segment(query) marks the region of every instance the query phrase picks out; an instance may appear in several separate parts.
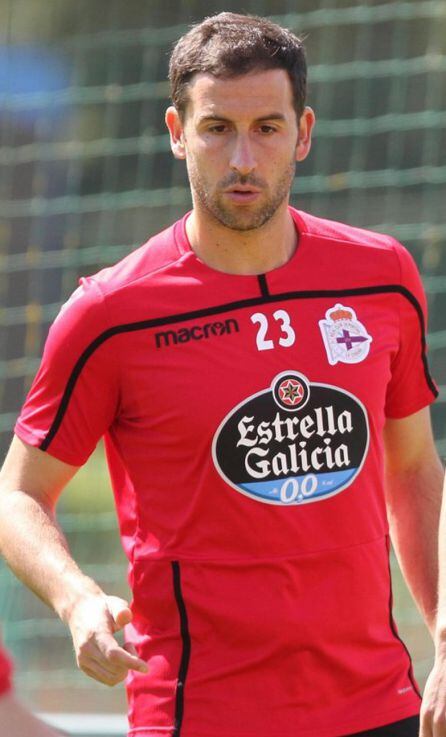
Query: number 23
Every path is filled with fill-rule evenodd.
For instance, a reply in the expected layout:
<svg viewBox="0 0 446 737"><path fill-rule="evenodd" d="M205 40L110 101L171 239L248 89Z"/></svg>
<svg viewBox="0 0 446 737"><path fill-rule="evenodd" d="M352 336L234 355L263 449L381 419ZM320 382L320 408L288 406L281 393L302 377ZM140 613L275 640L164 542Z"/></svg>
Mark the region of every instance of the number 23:
<svg viewBox="0 0 446 737"><path fill-rule="evenodd" d="M279 309L273 313L274 320L280 323L281 331L283 335L279 338L279 345L283 347L291 347L295 342L295 332L291 325L290 316L285 310ZM250 319L254 324L258 322L259 326L256 339L257 347L259 351L274 349L274 340L266 338L269 325L267 316L259 312L252 315Z"/></svg>

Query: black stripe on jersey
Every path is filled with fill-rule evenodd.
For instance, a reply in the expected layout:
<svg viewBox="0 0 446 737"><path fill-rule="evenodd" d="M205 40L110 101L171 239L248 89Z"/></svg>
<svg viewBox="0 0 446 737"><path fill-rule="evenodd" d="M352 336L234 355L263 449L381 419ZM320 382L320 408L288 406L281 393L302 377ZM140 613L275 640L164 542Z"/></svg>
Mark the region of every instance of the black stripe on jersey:
<svg viewBox="0 0 446 737"><path fill-rule="evenodd" d="M390 561L390 539L388 535L386 537L386 542L388 558L389 591L389 601L388 605L389 611L389 621L391 632L403 647L406 653L409 662L408 673L408 678L415 692L421 701L422 697L417 686L413 672L413 665L410 653L404 642L399 635L393 616L393 600L392 579Z"/></svg>
<svg viewBox="0 0 446 737"><path fill-rule="evenodd" d="M191 647L191 642L189 630L187 613L182 592L181 582L180 565L178 561L172 561L173 585L175 598L180 618L180 630L182 642L182 653L177 681L175 704L174 728L172 737L180 737L181 728L184 714L184 690L190 657Z"/></svg>
<svg viewBox="0 0 446 737"><path fill-rule="evenodd" d="M429 373L427 358L425 353L426 345L423 311L416 297L402 285L389 284L385 285L332 290L306 290L268 295L240 300L216 306L173 315L114 326L106 330L101 334L86 348L77 361L69 378L56 415L48 432L40 446L41 450L47 450L61 424L69 403L70 398L79 377L84 366L95 350L111 337L123 333L158 327L219 314L233 310L258 306L264 304L302 299L335 298L374 295L388 293L400 294L410 302L416 311L421 330L421 359L423 364L426 381L434 397L438 396L438 392Z"/></svg>
<svg viewBox="0 0 446 737"><path fill-rule="evenodd" d="M265 274L262 274L258 276L258 280L261 294L265 298L270 296L266 276Z"/></svg>

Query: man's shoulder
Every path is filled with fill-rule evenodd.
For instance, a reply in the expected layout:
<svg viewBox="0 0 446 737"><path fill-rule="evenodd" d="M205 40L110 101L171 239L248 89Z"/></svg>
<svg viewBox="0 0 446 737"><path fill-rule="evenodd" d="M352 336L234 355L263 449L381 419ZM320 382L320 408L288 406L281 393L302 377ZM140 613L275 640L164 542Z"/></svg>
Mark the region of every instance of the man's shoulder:
<svg viewBox="0 0 446 737"><path fill-rule="evenodd" d="M153 236L146 242L134 250L114 265L105 268L90 277L97 285L104 296L128 287L161 272L179 260L182 254L177 244L176 231L180 222L176 222L162 231Z"/></svg>
<svg viewBox="0 0 446 737"><path fill-rule="evenodd" d="M177 244L176 230L182 221L179 221L149 239L146 243L134 250L117 263L81 279L78 287L62 307L53 325L58 325L61 330L71 330L75 325L82 324L84 332L88 332L86 326L97 332L108 328L111 318L113 323L122 319L130 321L140 319L140 313L145 312L148 306L146 288L148 284L166 284L166 279L162 276L167 273L167 283L175 283L175 278L169 270L169 266L174 266L183 255Z"/></svg>
<svg viewBox="0 0 446 737"><path fill-rule="evenodd" d="M335 241L347 244L355 245L376 250L381 250L393 252L400 249L406 250L392 236L366 229L352 226L348 224L318 217L305 212L295 210L295 216L302 234L323 240Z"/></svg>

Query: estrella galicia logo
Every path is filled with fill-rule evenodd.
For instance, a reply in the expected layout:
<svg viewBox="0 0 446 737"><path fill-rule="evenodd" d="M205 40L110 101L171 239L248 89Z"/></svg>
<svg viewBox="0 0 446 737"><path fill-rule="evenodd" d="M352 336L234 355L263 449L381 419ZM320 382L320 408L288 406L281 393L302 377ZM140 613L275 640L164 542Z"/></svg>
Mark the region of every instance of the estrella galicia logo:
<svg viewBox="0 0 446 737"><path fill-rule="evenodd" d="M336 386L311 382L303 375L294 371L286 371L276 376L269 388L252 395L237 406L225 417L215 433L212 449L213 460L218 472L231 487L257 501L277 505L298 505L322 500L345 490L360 473L367 454L369 443L369 429L366 408L354 395Z"/></svg>

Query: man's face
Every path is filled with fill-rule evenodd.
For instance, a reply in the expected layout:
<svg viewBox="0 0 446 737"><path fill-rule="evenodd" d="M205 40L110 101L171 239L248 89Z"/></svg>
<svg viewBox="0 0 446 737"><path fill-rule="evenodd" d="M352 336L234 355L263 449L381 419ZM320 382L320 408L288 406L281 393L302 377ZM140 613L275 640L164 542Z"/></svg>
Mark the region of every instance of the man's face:
<svg viewBox="0 0 446 737"><path fill-rule="evenodd" d="M311 129L313 121L312 111L307 107L298 125L292 98L292 88L287 74L282 68L251 73L232 79L219 79L207 74L197 74L190 83L188 103L184 121L180 120L174 108L170 108L166 116L175 155L186 160L195 208L228 228L243 231L259 228L271 218L281 205L287 206L296 160L304 159L309 150Z"/></svg>

